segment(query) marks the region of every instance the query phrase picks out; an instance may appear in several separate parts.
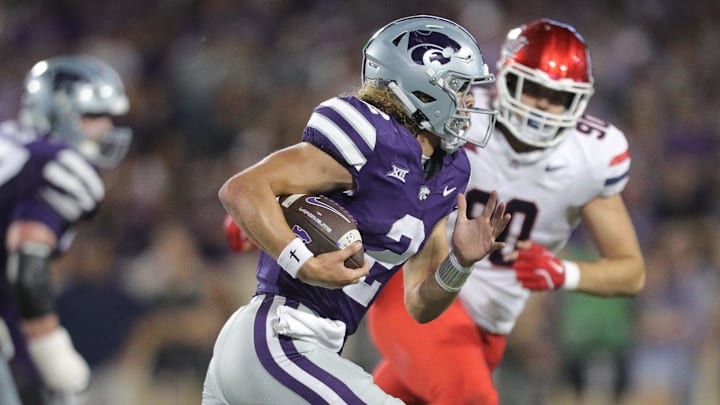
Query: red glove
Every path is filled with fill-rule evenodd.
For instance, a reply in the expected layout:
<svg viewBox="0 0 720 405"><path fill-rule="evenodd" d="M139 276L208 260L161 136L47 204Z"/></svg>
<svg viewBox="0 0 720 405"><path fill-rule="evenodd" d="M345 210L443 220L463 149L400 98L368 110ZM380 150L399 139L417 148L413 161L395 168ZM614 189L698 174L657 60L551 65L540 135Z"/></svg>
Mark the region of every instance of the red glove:
<svg viewBox="0 0 720 405"><path fill-rule="evenodd" d="M516 277L523 287L531 290L538 291L557 289L564 286L569 280L569 284L564 287L567 289L574 289L577 285L579 278L579 268L574 262L563 261L556 257L544 247L536 243L532 242L530 248L518 250L516 259L514 262L513 267L516 272Z"/></svg>
<svg viewBox="0 0 720 405"><path fill-rule="evenodd" d="M230 215L226 214L223 224L224 229L227 240L232 251L237 252L243 252L257 249L256 245L250 241L238 226Z"/></svg>

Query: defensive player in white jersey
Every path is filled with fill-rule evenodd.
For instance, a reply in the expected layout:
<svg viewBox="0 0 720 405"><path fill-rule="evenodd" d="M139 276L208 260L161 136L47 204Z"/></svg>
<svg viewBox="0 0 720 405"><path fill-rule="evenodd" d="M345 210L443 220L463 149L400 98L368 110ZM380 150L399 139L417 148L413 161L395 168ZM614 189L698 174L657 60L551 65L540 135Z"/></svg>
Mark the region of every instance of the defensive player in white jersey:
<svg viewBox="0 0 720 405"><path fill-rule="evenodd" d="M498 404L498 396L491 375L503 355L506 335L510 333L525 305L531 291L560 289L573 290L603 296L637 294L644 285L644 263L633 225L620 195L627 182L630 165L628 143L622 132L608 123L583 113L594 90L590 57L584 40L572 27L544 18L509 31L498 64L497 94L489 97L500 112L495 132L485 149L471 147L467 149L472 169L467 192L468 216L472 217L482 210L492 190L496 190L512 215L512 221L500 237L507 245L476 264L457 301L444 313L432 322L420 325L402 312L402 274L398 273L384 289L369 312L370 333L383 358L374 373L376 383L387 392L411 404ZM592 262L573 262L559 259L555 255L567 242L573 230L582 220L593 237L602 258ZM476 93L477 103L488 98Z"/></svg>
<svg viewBox="0 0 720 405"><path fill-rule="evenodd" d="M466 218L464 192L470 169L463 146L467 141L483 145L491 128L486 119L472 139L466 136L479 115L494 115L494 111L472 108L471 86L492 81L476 41L464 28L449 20L432 16L414 16L397 20L383 27L369 40L363 51L363 84L354 96L335 97L316 106L299 143L274 153L228 180L218 194L226 209L250 240L261 248L257 269L258 286L254 298L227 321L217 340L204 385L203 404L388 404L401 402L381 391L366 371L339 355L347 337L355 332L366 311L389 278L402 267L406 273L405 302L398 305L419 321L428 322L444 310L454 299L472 264L501 246L494 241L510 219L492 192L484 211L472 221ZM314 256L286 223L275 196L299 193L323 193L339 203L355 218L362 240L342 250ZM365 248L365 265L355 270L343 266L344 259ZM458 204L459 211L453 233L448 239L445 221Z"/></svg>
<svg viewBox="0 0 720 405"><path fill-rule="evenodd" d="M72 226L95 213L106 192L98 168L115 168L127 150L131 136L130 129L115 127L111 117L127 113L129 105L122 81L114 69L101 60L87 56L62 56L41 61L34 65L26 76L19 119L5 122L0 127L0 255L0 317L6 320L14 336L17 360L29 359L51 393L53 402L73 401L89 386L90 368L74 347L67 332L62 326L54 307L55 297L50 275L50 261L69 247Z"/></svg>

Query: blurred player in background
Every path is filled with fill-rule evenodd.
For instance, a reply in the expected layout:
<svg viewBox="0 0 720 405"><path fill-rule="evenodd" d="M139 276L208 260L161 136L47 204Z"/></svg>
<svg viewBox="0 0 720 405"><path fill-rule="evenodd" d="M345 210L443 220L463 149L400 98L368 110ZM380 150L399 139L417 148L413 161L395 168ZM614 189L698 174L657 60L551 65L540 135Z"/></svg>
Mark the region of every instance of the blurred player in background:
<svg viewBox="0 0 720 405"><path fill-rule="evenodd" d="M55 300L50 272L50 261L69 247L72 240L72 226L81 220L91 218L104 198L105 188L98 169L113 169L127 152L131 136L130 129L115 127L111 117L127 113L129 106L123 84L115 70L101 60L86 56L63 56L40 61L30 71L25 79L23 96L18 120L5 122L0 127L0 221L3 249L0 258L3 268L0 284L0 301L6 322L19 321L24 343L16 345L19 351L25 348L53 401L62 403L74 401L89 386L90 370L86 362L75 349L67 332L61 325L54 306Z"/></svg>
<svg viewBox="0 0 720 405"><path fill-rule="evenodd" d="M432 16L414 16L394 21L381 29L365 44L361 89L353 96L332 98L316 107L298 144L276 152L228 180L219 192L220 200L245 235L261 249L257 270L258 288L253 299L233 315L219 334L205 380L203 404L271 403L276 404L362 403L375 404L401 403L376 387L370 374L339 355L348 336L352 335L380 289L402 265L406 275L405 304L397 304L419 321L426 322L437 316L454 300L473 263L501 246L494 240L510 219L492 192L483 213L471 222L465 216L464 192L470 169L463 146L467 142L484 145L491 129L487 119L474 133L476 138L467 137L469 125L483 115L494 117L494 111L474 109L469 91L472 85L493 82L475 39L455 22ZM275 196L298 193L324 193L344 207L356 220L363 240L342 250L314 256L288 226ZM459 210L450 255L445 223L458 203ZM344 267L343 261L365 247L365 265L355 270Z"/></svg>
<svg viewBox="0 0 720 405"><path fill-rule="evenodd" d="M498 239L507 245L476 264L457 301L437 319L422 326L402 311L402 273L393 278L379 296L368 316L370 334L383 358L374 373L376 383L387 392L411 404L498 404L498 395L491 376L504 352L506 340L532 291L563 289L604 296L637 294L644 285L644 263L634 229L620 194L628 180L630 157L626 138L615 126L583 113L594 90L590 56L583 38L570 26L546 19L534 21L509 31L498 64L497 94L475 94L476 103L493 103L499 111L495 132L485 149L468 147L472 173L466 194L469 218L483 209L494 189L504 202L513 219ZM574 262L560 259L555 256L567 242L573 229L583 220L602 257L595 262Z"/></svg>

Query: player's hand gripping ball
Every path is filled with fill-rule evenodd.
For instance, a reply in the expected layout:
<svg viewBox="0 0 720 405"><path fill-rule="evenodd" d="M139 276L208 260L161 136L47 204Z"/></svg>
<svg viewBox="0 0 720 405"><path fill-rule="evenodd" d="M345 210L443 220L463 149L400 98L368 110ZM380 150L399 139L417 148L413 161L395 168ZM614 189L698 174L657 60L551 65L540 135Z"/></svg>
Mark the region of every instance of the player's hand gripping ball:
<svg viewBox="0 0 720 405"><path fill-rule="evenodd" d="M316 255L346 248L354 242L362 240L354 219L342 206L323 195L294 194L292 195L284 196L279 199L285 218L292 230L306 245L311 252ZM364 253L360 251L349 258L345 262L346 267L355 269L361 267L364 262Z"/></svg>

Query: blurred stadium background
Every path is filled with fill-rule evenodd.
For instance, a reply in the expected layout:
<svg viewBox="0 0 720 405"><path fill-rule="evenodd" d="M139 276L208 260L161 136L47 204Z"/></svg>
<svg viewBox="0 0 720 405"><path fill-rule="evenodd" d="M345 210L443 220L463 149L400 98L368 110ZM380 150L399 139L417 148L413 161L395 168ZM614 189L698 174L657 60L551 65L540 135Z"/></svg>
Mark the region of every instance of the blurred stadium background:
<svg viewBox="0 0 720 405"><path fill-rule="evenodd" d="M718 167L720 129L720 3L713 1L637 0L633 1L473 0L436 1L230 0L0 0L0 119L15 117L24 74L35 61L63 53L89 53L106 59L122 73L131 99L131 112L124 122L136 132L132 151L119 169L108 176L109 197L94 222L81 226L73 249L56 267L60 313L75 342L94 368L93 404L197 404L215 336L227 316L250 297L254 289L255 254L230 254L221 229L224 212L215 196L223 181L270 151L296 142L313 107L325 99L359 86L361 48L374 30L395 18L418 13L438 14L458 21L475 34L493 69L504 34L515 25L544 16L574 25L587 40L593 57L597 91L588 111L621 127L629 138L634 166L625 195L647 259L648 280L644 292L634 299L595 299L575 294L537 294L510 339L508 352L496 378L504 404L720 404L720 177ZM378 358L363 329L350 341L344 354L370 371ZM581 228L566 251L568 257L583 258L595 254ZM36 400L31 388L23 393L30 404ZM578 386L584 394L584 402L575 395Z"/></svg>

